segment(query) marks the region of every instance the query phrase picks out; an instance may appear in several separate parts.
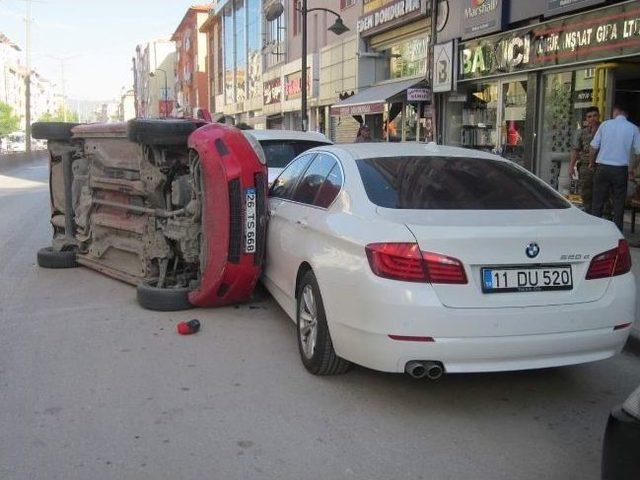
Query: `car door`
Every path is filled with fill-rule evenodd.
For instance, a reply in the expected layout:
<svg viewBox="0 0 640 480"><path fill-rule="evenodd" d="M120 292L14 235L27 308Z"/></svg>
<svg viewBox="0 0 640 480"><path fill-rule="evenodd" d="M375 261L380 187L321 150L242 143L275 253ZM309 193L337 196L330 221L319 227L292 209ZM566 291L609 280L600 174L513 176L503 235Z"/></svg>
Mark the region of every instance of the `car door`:
<svg viewBox="0 0 640 480"><path fill-rule="evenodd" d="M299 267L303 262L308 261L316 254L315 248L318 243L319 226L323 223L326 215L326 209L315 205L316 199L323 188L327 177L336 165L336 158L327 153L320 152L314 158L296 185L291 195L282 199L282 203L278 207L278 215L279 221L286 225L286 232L282 234L279 239L283 254L282 264L278 266L280 286L292 300L295 296L295 288L296 278Z"/></svg>
<svg viewBox="0 0 640 480"><path fill-rule="evenodd" d="M283 206L293 193L299 181L309 165L315 157L315 153L311 153L300 156L292 161L274 181L269 191L269 222L267 232L267 255L264 275L269 282L280 290L281 294L287 294L286 281L286 269L285 265L289 260L289 253L287 249L290 242L288 237L294 234L294 227L291 221L291 212Z"/></svg>

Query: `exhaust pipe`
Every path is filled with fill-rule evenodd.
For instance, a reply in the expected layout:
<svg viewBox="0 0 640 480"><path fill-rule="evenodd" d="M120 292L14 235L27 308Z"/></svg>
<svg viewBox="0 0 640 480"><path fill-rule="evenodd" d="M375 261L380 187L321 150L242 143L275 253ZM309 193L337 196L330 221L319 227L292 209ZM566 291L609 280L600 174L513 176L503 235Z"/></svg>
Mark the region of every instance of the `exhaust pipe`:
<svg viewBox="0 0 640 480"><path fill-rule="evenodd" d="M406 364L405 368L405 372L413 378L418 379L424 378L427 374L427 370L423 364L423 362L417 361L411 361Z"/></svg>
<svg viewBox="0 0 640 480"><path fill-rule="evenodd" d="M405 372L413 378L418 379L427 378L431 380L437 380L443 376L444 372L444 368L441 362L431 361L409 361L405 367Z"/></svg>

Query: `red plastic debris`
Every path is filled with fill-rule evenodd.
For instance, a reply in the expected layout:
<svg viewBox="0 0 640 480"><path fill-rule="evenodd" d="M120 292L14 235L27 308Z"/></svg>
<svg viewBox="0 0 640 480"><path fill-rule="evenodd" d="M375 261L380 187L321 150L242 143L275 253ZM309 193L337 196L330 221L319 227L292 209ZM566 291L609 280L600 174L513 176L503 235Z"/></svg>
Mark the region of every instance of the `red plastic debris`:
<svg viewBox="0 0 640 480"><path fill-rule="evenodd" d="M182 322L178 323L177 328L178 333L182 335L190 335L198 332L200 328L201 324L196 318L187 322Z"/></svg>

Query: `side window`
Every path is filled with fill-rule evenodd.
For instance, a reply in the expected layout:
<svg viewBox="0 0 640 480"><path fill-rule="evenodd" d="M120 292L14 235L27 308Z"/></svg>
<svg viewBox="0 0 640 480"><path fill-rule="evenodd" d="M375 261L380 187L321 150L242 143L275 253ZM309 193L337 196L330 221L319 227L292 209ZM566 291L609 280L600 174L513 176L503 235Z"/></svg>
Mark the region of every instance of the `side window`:
<svg viewBox="0 0 640 480"><path fill-rule="evenodd" d="M273 183L269 192L269 196L279 198L290 198L292 190L298 182L299 177L305 170L307 166L314 157L314 155L305 155L296 159L286 167L284 171L279 175Z"/></svg>
<svg viewBox="0 0 640 480"><path fill-rule="evenodd" d="M343 175L340 167L336 162L317 194L313 205L324 208L328 208L337 196L343 184Z"/></svg>
<svg viewBox="0 0 640 480"><path fill-rule="evenodd" d="M298 184L292 198L292 200L302 203L313 205L316 197L327 176L335 165L335 159L328 154L319 153L311 164Z"/></svg>

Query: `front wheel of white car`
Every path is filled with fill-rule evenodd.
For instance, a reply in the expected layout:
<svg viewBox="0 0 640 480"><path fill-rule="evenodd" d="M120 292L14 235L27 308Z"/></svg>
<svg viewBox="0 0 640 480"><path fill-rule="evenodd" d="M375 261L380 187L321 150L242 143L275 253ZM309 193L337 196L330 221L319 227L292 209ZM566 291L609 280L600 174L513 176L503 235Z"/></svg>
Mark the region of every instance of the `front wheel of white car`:
<svg viewBox="0 0 640 480"><path fill-rule="evenodd" d="M304 276L299 286L297 294L297 330L298 344L302 362L307 370L314 375L333 375L345 373L350 367L351 363L337 355L334 350L328 327L323 303L318 284L313 272L308 271Z"/></svg>

